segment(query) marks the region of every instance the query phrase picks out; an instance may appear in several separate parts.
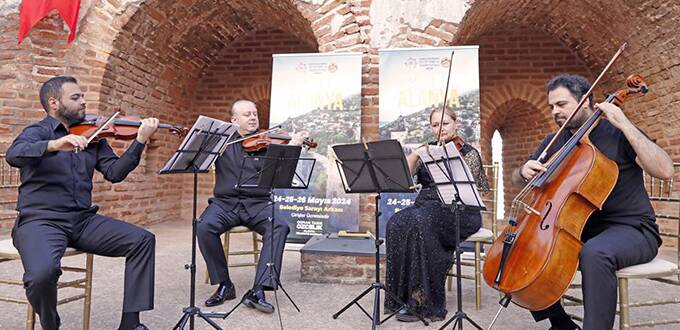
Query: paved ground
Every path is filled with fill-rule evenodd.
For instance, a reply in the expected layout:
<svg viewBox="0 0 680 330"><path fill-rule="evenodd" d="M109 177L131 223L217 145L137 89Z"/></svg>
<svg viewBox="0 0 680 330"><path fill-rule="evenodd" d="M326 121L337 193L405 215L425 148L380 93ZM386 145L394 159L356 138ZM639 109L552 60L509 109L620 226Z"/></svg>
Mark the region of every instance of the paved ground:
<svg viewBox="0 0 680 330"><path fill-rule="evenodd" d="M295 251L285 251L282 279L284 286L301 309L299 314L281 293L279 297L284 329L370 329L370 320L355 306L335 320L330 316L364 289L364 285L316 284L300 283L300 254ZM142 321L152 329L171 329L179 319L182 308L189 303L189 272L183 269L190 257L190 227L189 223L171 222L150 227L157 237L155 310L142 314ZM117 329L122 303L123 259L95 257L91 329ZM228 319L216 321L225 329L280 329L276 314L265 315L244 307L239 307ZM483 309L475 312L473 284L469 281L463 281L463 298L464 308L468 315L485 328L497 310L498 295L490 288L484 287ZM657 296L668 298L680 298L680 287L671 286L645 280L632 281L631 296L636 299L647 300ZM548 323L534 323L527 311L512 306L501 314L495 329L548 329ZM15 304L0 303L0 329L23 329L26 308ZM669 319L680 316L680 305L668 305L660 307L642 309L633 313L635 320L648 320L654 317ZM64 330L80 329L81 304L77 302L59 306ZM253 282L253 268L238 268L231 272L239 297ZM203 282L205 267L201 260L198 265L197 302L202 303L214 289ZM421 324L406 324L391 320L379 328L386 329L438 329L444 322L438 322L425 327ZM21 278L22 268L19 262L5 262L0 264L0 276ZM235 235L233 245L247 247L249 235ZM219 307L203 309L208 311L223 312L235 305L235 300ZM448 306L450 311L456 310L455 290L448 293ZM65 259L64 264L81 262L85 259L78 256ZM201 319L196 322L196 329L211 329ZM12 290L0 289L0 293L24 294L21 289ZM368 309L372 308L372 299L364 299L364 304ZM657 329L680 329L678 325L657 327ZM271 294L267 297L273 302L274 298ZM465 329L473 328L466 324Z"/></svg>

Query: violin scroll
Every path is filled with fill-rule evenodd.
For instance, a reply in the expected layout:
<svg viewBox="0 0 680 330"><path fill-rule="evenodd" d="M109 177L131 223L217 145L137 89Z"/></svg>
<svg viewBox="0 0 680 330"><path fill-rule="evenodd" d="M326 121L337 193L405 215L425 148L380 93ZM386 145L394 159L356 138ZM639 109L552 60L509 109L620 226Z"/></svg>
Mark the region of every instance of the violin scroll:
<svg viewBox="0 0 680 330"><path fill-rule="evenodd" d="M171 134L178 135L176 136L182 137L186 136L189 130L189 128L169 125L167 128ZM161 128L163 127L158 127Z"/></svg>

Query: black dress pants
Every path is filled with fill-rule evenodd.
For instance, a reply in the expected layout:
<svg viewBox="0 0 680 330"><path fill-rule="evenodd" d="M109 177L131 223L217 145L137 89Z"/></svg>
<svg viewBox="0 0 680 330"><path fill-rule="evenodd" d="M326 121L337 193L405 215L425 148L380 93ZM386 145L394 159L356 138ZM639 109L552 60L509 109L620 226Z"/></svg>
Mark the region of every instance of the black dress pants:
<svg viewBox="0 0 680 330"><path fill-rule="evenodd" d="M253 287L261 286L265 290L272 290L277 288L276 281L279 277L286 238L290 230L288 224L282 220L274 220L273 234L271 228L271 205L266 206L255 216L250 216L241 203L233 210L229 211L225 210L216 203L211 203L201 215L197 230L199 247L206 263L211 284L216 284L230 280L226 260L220 235L234 227L241 225L255 231L263 237L262 248L258 263ZM266 265L271 259L274 263L276 271L273 278L267 275ZM273 241L273 255L271 249L272 239Z"/></svg>
<svg viewBox="0 0 680 330"><path fill-rule="evenodd" d="M89 215L74 216L73 220L35 220L18 224L13 231L13 242L21 257L25 273L23 279L27 297L39 317L42 328L46 330L59 329L60 321L57 311L57 281L61 274L61 259L67 247L72 247L81 251L97 255L126 258L125 269L123 312L136 312L153 309L154 287L154 273L155 235L137 226L104 216L90 213Z"/></svg>
<svg viewBox="0 0 680 330"><path fill-rule="evenodd" d="M656 256L658 249L658 242L654 234L645 229L640 229L627 225L611 224L594 234L586 240L579 256L584 304L584 315L583 330L589 330L612 329L614 325L617 301L617 284L616 271L626 267L651 261ZM559 301L557 303L541 311L531 312L536 321L566 314Z"/></svg>

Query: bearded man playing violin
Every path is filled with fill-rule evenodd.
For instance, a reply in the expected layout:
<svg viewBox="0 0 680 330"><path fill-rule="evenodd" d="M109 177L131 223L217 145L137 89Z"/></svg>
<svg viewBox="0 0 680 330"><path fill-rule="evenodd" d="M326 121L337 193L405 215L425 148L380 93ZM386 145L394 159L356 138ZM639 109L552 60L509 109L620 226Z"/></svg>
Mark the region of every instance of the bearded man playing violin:
<svg viewBox="0 0 680 330"><path fill-rule="evenodd" d="M583 328L587 330L613 329L617 299L617 284L616 271L622 268L651 261L656 255L661 241L653 210L643 183L643 171L659 179L670 179L673 174L673 165L669 155L632 124L620 108L611 103L600 103L593 105L592 95L571 121L567 122L569 116L590 88L590 84L585 78L575 75L558 75L547 83L548 102L556 124L568 129L547 152L547 159L558 151L581 125L598 109L604 113L606 120L602 120L590 133L589 138L602 153L618 165L618 177L614 187L601 209L593 213L588 219L581 236L583 243L579 256L584 305L584 315ZM547 136L525 164L512 173L512 182L517 185L523 185L539 174L547 170L546 165L537 160L555 134ZM579 329L558 302L542 311L531 312L536 320L549 319L553 329Z"/></svg>
<svg viewBox="0 0 680 330"><path fill-rule="evenodd" d="M263 246L269 247L273 239L273 256L269 248L262 249L257 268L253 287L244 298L245 305L265 313L273 313L275 307L267 302L264 291L277 289L277 278L280 273L285 241L290 230L285 220L270 219L272 205L268 189L245 189L238 187L239 178L254 177L262 167L264 160L256 158L245 158L249 156L265 156L266 149L250 152L245 149L242 143L233 143L228 145L215 164L216 174L215 178L214 197L209 199L209 205L198 220L197 231L199 247L206 263L211 285L218 285L217 289L204 303L208 307L222 304L226 300L236 299L235 288L229 277L228 267L220 237L224 233L237 226L245 226L263 236ZM258 113L255 103L247 100L238 100L231 106L231 122L239 125L239 132L231 137L230 142L256 133L259 127ZM267 262L273 262L276 270L275 278L265 277ZM291 134L292 138L289 145L301 145L304 139L298 134ZM273 221L273 233L271 225L269 221Z"/></svg>
<svg viewBox="0 0 680 330"><path fill-rule="evenodd" d="M38 315L43 329L59 329L60 320L57 310L57 281L62 272L60 260L68 246L84 252L112 257L126 257L122 319L119 328L141 330L148 328L139 322L139 312L153 309L155 236L140 227L98 214L98 207L92 204L91 196L94 170L101 172L106 180L115 183L122 181L139 163L144 146L157 129L158 119L151 118L142 120L136 139L119 159L104 138L95 143L88 143L84 136L69 134L69 128L84 119L86 104L83 93L73 77L59 76L50 79L43 84L40 90L40 101L47 114L43 120L24 129L7 151L6 160L12 166L20 169L21 179L17 204L18 216L12 231L13 243L21 256L24 272L23 280L28 300Z"/></svg>

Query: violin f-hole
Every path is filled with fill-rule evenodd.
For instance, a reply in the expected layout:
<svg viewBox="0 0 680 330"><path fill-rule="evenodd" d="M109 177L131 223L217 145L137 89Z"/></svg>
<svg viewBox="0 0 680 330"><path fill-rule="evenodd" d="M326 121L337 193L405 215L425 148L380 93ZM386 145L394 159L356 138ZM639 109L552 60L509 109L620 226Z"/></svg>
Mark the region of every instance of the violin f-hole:
<svg viewBox="0 0 680 330"><path fill-rule="evenodd" d="M546 230L551 226L545 223L545 221L550 213L552 208L552 202L547 200L542 217L542 220L540 224L539 223L539 228L542 230Z"/></svg>

